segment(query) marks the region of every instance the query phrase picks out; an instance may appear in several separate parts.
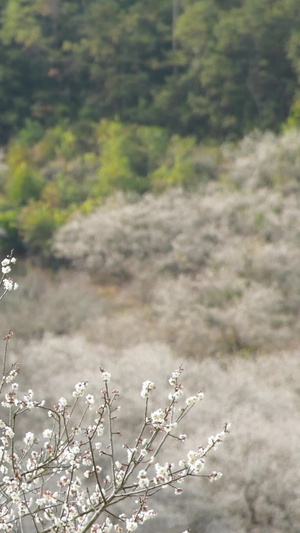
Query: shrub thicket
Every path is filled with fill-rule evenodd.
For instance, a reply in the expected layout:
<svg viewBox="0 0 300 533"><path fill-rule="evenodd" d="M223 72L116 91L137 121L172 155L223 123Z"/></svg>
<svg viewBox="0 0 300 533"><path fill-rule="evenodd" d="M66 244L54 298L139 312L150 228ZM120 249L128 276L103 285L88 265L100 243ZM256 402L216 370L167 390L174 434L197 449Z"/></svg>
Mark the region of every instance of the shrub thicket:
<svg viewBox="0 0 300 533"><path fill-rule="evenodd" d="M193 354L202 353L204 344L206 353L235 352L252 353L272 345L282 346L295 338L299 320L297 311L300 301L300 262L298 221L300 209L298 196L262 188L245 196L243 191L229 192L216 186L192 193L174 190L157 197L148 195L139 201L130 203L123 200L109 203L88 216L76 216L57 233L53 247L54 253L78 268L90 272L95 281L108 283L130 281L135 288L137 297L144 302L166 340L171 338L177 349Z"/></svg>
<svg viewBox="0 0 300 533"><path fill-rule="evenodd" d="M197 150L195 140L170 134L162 128L131 125L126 126L120 123L103 120L100 124L90 124L85 132L63 125L47 130L41 138L34 135L31 122L20 132L19 137L12 142L7 155L7 168L3 167L0 188L0 223L6 232L6 247L13 241L18 249L23 245L32 255L37 252L49 257L49 243L56 228L64 223L71 213L77 210L89 211L105 198L116 191L131 192L139 195L151 190L159 192L170 186L179 185L189 187L197 182L209 179L216 165L216 151L203 150L203 154ZM14 213L14 226L8 222L10 213Z"/></svg>

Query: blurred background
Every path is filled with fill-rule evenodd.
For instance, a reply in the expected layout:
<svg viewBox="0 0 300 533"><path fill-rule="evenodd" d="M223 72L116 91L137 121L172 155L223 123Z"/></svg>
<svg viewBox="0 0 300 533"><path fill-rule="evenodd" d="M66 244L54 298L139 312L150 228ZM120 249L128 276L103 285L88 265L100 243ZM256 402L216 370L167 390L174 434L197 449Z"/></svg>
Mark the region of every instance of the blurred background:
<svg viewBox="0 0 300 533"><path fill-rule="evenodd" d="M192 448L202 444L226 422L233 423L230 437L211 459L211 468L224 472L221 481L211 485L205 479L187 483L182 497L167 493L151 505L160 514L144 531L175 533L190 527L193 533L300 533L300 356L300 5L298 0L12 0L2 0L0 10L0 250L3 258L13 248L18 259L13 275L20 287L2 302L1 335L13 329L9 358L20 363L22 388L33 388L38 396L52 403L73 390L74 383L88 378L94 391L101 386L97 371L100 365L110 372L121 394L123 425L134 429L141 409L140 386L147 378L157 383L152 409L161 407L170 373L182 363L185 370L183 381L188 394L201 388L206 397L186 425ZM181 450L174 448L173 457L181 457Z"/></svg>

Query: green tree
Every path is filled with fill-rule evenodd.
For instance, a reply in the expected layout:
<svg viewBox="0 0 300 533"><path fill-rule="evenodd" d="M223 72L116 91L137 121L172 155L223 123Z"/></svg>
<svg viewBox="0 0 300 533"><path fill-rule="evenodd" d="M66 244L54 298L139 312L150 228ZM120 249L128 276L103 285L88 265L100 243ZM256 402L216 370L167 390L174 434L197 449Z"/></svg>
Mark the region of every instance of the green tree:
<svg viewBox="0 0 300 533"><path fill-rule="evenodd" d="M77 69L77 75L82 78L84 72L86 82L82 88L84 105L80 115L97 118L117 116L122 120L149 123L153 122L151 106L153 92L156 86L163 84L166 74L170 72L169 55L172 45L172 7L169 0L148 0L142 1L103 0L89 2L80 26L80 40L65 42L64 47L71 54L74 69Z"/></svg>
<svg viewBox="0 0 300 533"><path fill-rule="evenodd" d="M119 122L109 122L105 120L100 123L97 131L100 153L99 157L98 178L98 182L94 189L97 196L104 196L110 194L116 190L131 191L140 193L144 193L151 188L151 173L158 167L167 147L168 139L167 133L160 128L135 126L125 126Z"/></svg>
<svg viewBox="0 0 300 533"><path fill-rule="evenodd" d="M38 171L30 166L26 162L22 162L12 174L7 183L7 191L9 199L14 206L22 206L28 203L32 199L38 199L45 184L45 181Z"/></svg>
<svg viewBox="0 0 300 533"><path fill-rule="evenodd" d="M179 85L186 87L186 100L189 105L190 117L184 120L192 124L192 117L198 117L197 132L202 133L204 124L209 135L216 137L227 135L241 135L246 131L255 127L276 129L288 114L296 87L296 76L287 54L287 46L292 29L299 25L299 14L295 10L296 3L292 1L270 0L263 2L259 0L245 0L241 2L232 2L224 7L224 3L216 0L200 0L196 2L186 2L185 8L177 23L177 40L180 46L180 52L177 57L178 63L181 68Z"/></svg>

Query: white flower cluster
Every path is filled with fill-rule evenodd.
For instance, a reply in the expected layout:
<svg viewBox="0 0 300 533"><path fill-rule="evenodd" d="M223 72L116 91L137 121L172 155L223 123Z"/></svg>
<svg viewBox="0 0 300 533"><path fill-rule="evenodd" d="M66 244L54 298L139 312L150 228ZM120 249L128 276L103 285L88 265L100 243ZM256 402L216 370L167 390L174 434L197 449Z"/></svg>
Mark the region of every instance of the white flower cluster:
<svg viewBox="0 0 300 533"><path fill-rule="evenodd" d="M222 472L219 472L213 471L211 475L210 474L209 479L212 483L212 481L216 481L220 479L221 479L222 475L223 475Z"/></svg>
<svg viewBox="0 0 300 533"><path fill-rule="evenodd" d="M88 406L89 409L92 409L94 405L95 401L94 396L90 394L89 393L86 397L86 402Z"/></svg>
<svg viewBox="0 0 300 533"><path fill-rule="evenodd" d="M7 276L11 271L11 265L16 263L16 258L14 257L8 256L1 262L2 270L2 278L1 282L4 288L5 292L8 292L14 290L18 289L18 285L11 277L7 277Z"/></svg>
<svg viewBox="0 0 300 533"><path fill-rule="evenodd" d="M185 401L186 405L189 406L190 406L200 401L204 398L204 394L202 392L198 392L196 395L188 397Z"/></svg>
<svg viewBox="0 0 300 533"><path fill-rule="evenodd" d="M154 428L161 428L165 425L166 421L166 414L160 407L159 409L151 413L151 418L150 416L151 421L151 425L152 424Z"/></svg>
<svg viewBox="0 0 300 533"><path fill-rule="evenodd" d="M43 436L45 439L49 439L49 440L51 439L53 434L53 430L49 429L47 429L43 431Z"/></svg>
<svg viewBox="0 0 300 533"><path fill-rule="evenodd" d="M141 488L146 488L149 486L150 482L149 477L148 479L146 470L142 469L144 470L140 470L137 476L138 480L138 486Z"/></svg>
<svg viewBox="0 0 300 533"><path fill-rule="evenodd" d="M75 385L75 389L73 392L73 397L78 398L82 396L83 396L84 392L87 387L88 383L89 382L85 381L83 382L79 382Z"/></svg>
<svg viewBox="0 0 300 533"><path fill-rule="evenodd" d="M150 391L156 388L153 382L148 380L144 382L142 386L141 397L145 399L149 397L150 395Z"/></svg>
<svg viewBox="0 0 300 533"><path fill-rule="evenodd" d="M11 257L7 256L1 263L2 267L2 273L5 274L9 273L11 270L10 264L14 264L16 263L16 259L15 257Z"/></svg>
<svg viewBox="0 0 300 533"><path fill-rule="evenodd" d="M39 407L43 407L45 402L43 401L36 401L32 399L34 394L32 390L29 390L27 394L25 394L23 398L17 398L18 384L16 383L12 383L10 391L4 394L4 400L1 401L1 405L6 408L10 409L14 406L19 407L19 409L28 410ZM11 382L16 376L19 370L18 368L14 367L5 377L3 381L7 384Z"/></svg>
<svg viewBox="0 0 300 533"><path fill-rule="evenodd" d="M35 440L35 438L34 433L30 432L27 432L23 440L24 440L25 445L29 447L33 445Z"/></svg>
<svg viewBox="0 0 300 533"><path fill-rule="evenodd" d="M174 465L167 462L166 461L165 465L161 465L158 463L155 464L156 477L155 475L154 479L154 483L157 484L161 485L164 487L169 483L173 481L173 478L171 470Z"/></svg>
<svg viewBox="0 0 300 533"><path fill-rule="evenodd" d="M11 383L17 376L19 372L19 367L16 363L15 365L13 365L9 372L4 376L3 375L3 380L7 385L7 383ZM16 387L15 392L18 387L18 384L16 383L13 385ZM12 332L10 332L9 335L10 337L12 334Z"/></svg>
<svg viewBox="0 0 300 533"><path fill-rule="evenodd" d="M172 372L171 377L169 379L169 384L172 386L176 387L178 380L183 370L181 367L180 368Z"/></svg>
<svg viewBox="0 0 300 533"><path fill-rule="evenodd" d="M6 292L7 291L17 290L18 286L18 283L14 282L12 278L4 278L2 282L2 283Z"/></svg>
<svg viewBox="0 0 300 533"><path fill-rule="evenodd" d="M183 392L182 388L178 387L176 387L173 393L169 393L168 397L170 401L171 400L172 400L176 402L183 396Z"/></svg>
<svg viewBox="0 0 300 533"><path fill-rule="evenodd" d="M110 373L103 370L101 370L102 374L102 378L105 383L109 383L111 379L111 375Z"/></svg>
<svg viewBox="0 0 300 533"><path fill-rule="evenodd" d="M179 466L184 469L185 467L189 473L194 474L198 474L203 468L205 464L204 450L200 449L198 452L191 450L188 452L186 460L182 460L179 462Z"/></svg>
<svg viewBox="0 0 300 533"><path fill-rule="evenodd" d="M231 425L228 423L226 423L223 430L215 435L216 436L210 436L208 440L208 444L206 450L207 451L211 450L212 448L215 452L219 446L224 440L227 435L228 435L229 431Z"/></svg>

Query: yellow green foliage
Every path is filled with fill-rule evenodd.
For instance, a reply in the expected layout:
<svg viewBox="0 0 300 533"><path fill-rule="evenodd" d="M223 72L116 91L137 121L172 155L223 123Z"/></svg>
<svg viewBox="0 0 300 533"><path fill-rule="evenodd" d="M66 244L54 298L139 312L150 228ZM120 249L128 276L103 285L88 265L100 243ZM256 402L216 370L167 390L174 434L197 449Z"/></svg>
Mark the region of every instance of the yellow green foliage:
<svg viewBox="0 0 300 533"><path fill-rule="evenodd" d="M196 143L193 138L182 139L179 135L174 135L170 140L162 165L160 166L152 173L151 178L154 188L159 190L164 189L169 186L185 186L190 184L195 181L197 177L196 170L196 164L193 158L193 152L195 151Z"/></svg>
<svg viewBox="0 0 300 533"><path fill-rule="evenodd" d="M292 129L299 128L300 124L300 97L298 97L294 102L292 106L291 107L290 113L287 119L283 125L282 128L283 132L284 131Z"/></svg>
<svg viewBox="0 0 300 533"><path fill-rule="evenodd" d="M41 202L32 202L22 209L17 220L17 224L21 235L27 247L31 252L42 251L45 253L48 249L50 240L55 230L67 220L67 213L62 211L59 209L50 208Z"/></svg>
<svg viewBox="0 0 300 533"><path fill-rule="evenodd" d="M26 161L22 161L16 168L13 173L8 177L7 190L9 200L11 201L13 205L21 206L27 204L32 199L38 199L44 186L45 181L39 171L32 167Z"/></svg>
<svg viewBox="0 0 300 533"><path fill-rule="evenodd" d="M130 184L134 181L134 175L132 171L128 154L126 154L126 128L120 123L112 122L112 123L104 121L100 125L98 129L98 140L100 148L100 165L98 171L98 182L95 188L96 194L100 196L106 195L111 193L116 189L123 189L130 188Z"/></svg>
<svg viewBox="0 0 300 533"><path fill-rule="evenodd" d="M188 187L196 182L208 178L199 163L199 152L195 139L191 137L183 138L178 135L170 136L168 130L155 126L126 125L117 121L102 120L98 125L89 124L82 127L72 128L66 123L44 131L36 121L28 121L16 140L10 146L7 156L8 169L3 179L3 190L9 203L1 210L16 209L18 214L18 227L20 242L25 242L27 247L42 250L46 248L54 230L76 209L82 212L89 212L106 197L117 191L141 194L151 191L159 191L171 186L179 186ZM61 212L61 218L56 215Z"/></svg>
<svg viewBox="0 0 300 533"><path fill-rule="evenodd" d="M12 172L17 169L20 164L25 162L29 162L30 156L29 151L28 153L28 148L24 142L17 140L16 141L12 143L8 151L7 156L7 163L9 168Z"/></svg>
<svg viewBox="0 0 300 533"><path fill-rule="evenodd" d="M74 132L70 129L59 125L54 128L47 130L43 138L34 146L34 155L37 163L41 164L58 157L61 157L67 161L76 156L77 142Z"/></svg>

